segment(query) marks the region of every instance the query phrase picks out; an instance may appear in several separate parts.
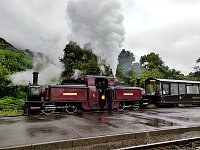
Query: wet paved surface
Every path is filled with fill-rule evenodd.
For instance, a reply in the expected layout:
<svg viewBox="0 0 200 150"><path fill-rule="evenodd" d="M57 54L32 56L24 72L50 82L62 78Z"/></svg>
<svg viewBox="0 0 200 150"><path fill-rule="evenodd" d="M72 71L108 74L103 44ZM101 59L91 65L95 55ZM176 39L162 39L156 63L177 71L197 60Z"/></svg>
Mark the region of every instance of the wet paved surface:
<svg viewBox="0 0 200 150"><path fill-rule="evenodd" d="M115 112L111 115L108 115L107 112L85 112L73 114L55 114L47 116L43 115L24 116L18 117L4 117L0 118L0 147L14 146L21 145L37 143L70 139L76 139L82 137L87 137L105 135L110 135L126 133L142 132L143 131L167 128L195 126L200 126L200 107L190 107L186 108L169 108L149 109L134 111Z"/></svg>

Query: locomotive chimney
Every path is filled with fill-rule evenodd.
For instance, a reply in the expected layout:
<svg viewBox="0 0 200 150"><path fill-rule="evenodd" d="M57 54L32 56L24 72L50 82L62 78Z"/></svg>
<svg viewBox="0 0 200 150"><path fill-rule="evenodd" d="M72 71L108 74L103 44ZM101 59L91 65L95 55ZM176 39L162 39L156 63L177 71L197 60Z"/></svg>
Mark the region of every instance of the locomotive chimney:
<svg viewBox="0 0 200 150"><path fill-rule="evenodd" d="M38 74L40 73L36 72L33 72L33 85L38 85Z"/></svg>
<svg viewBox="0 0 200 150"><path fill-rule="evenodd" d="M140 87L141 85L141 79L137 78L137 86Z"/></svg>

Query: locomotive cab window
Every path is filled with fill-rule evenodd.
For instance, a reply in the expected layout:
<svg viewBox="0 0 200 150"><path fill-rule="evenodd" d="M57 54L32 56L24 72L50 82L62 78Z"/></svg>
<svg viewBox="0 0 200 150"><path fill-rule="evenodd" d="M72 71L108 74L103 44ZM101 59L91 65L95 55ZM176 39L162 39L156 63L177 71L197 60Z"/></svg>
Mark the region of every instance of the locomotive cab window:
<svg viewBox="0 0 200 150"><path fill-rule="evenodd" d="M95 80L95 84L96 88L101 89L106 89L108 86L108 79L106 78L96 78Z"/></svg>

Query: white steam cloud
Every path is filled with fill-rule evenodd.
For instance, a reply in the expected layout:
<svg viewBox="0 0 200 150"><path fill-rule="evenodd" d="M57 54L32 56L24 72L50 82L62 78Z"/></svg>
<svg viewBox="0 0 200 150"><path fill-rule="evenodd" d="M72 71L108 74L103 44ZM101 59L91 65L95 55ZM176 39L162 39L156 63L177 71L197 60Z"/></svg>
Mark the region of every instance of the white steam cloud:
<svg viewBox="0 0 200 150"><path fill-rule="evenodd" d="M69 0L67 8L67 13L70 20L71 29L71 33L69 38L74 41L76 41L82 45L86 43L90 42L94 48L93 47L93 52L97 55L106 60L106 61L111 68L114 75L115 75L118 62L117 58L121 50L122 42L123 44L125 32L122 23L124 18L122 12L120 3L116 0L108 0L104 1L100 0Z"/></svg>
<svg viewBox="0 0 200 150"><path fill-rule="evenodd" d="M39 84L43 84L48 83L48 81L55 78L59 76L63 70L62 65L59 61L59 57L62 57L64 48L67 42L67 37L68 31L66 19L66 10L67 4L66 0L60 0L55 2L54 0L31 1L23 0L14 0L9 2L6 0L0 0L0 36L19 49L29 49L34 52L39 52L49 57L50 61L46 61L45 58L41 59L37 57L34 57L35 62L34 65L34 69L26 72L21 72L14 74L11 78L14 84L27 84L30 80L32 83L32 71L39 71ZM40 70L38 70L38 65L39 67Z"/></svg>
<svg viewBox="0 0 200 150"><path fill-rule="evenodd" d="M32 77L32 73L36 71L37 72L39 72L39 75L38 84L46 84L52 82L52 81L55 82L59 79L60 75L63 70L63 66L61 63L57 62L48 56L40 55L38 53L34 53L33 68L33 69L25 71L19 72L16 73L9 77L10 79L14 84L27 85L33 81Z"/></svg>

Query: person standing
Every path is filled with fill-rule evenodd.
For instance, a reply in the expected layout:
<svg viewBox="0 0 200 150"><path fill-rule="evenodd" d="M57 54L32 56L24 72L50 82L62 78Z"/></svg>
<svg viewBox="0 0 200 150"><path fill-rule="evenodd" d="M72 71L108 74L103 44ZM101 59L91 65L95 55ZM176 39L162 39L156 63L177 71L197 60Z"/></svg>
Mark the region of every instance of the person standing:
<svg viewBox="0 0 200 150"><path fill-rule="evenodd" d="M113 89L109 86L107 89L106 95L107 99L108 111L108 113L113 113L113 105L112 107L113 101L114 93Z"/></svg>

